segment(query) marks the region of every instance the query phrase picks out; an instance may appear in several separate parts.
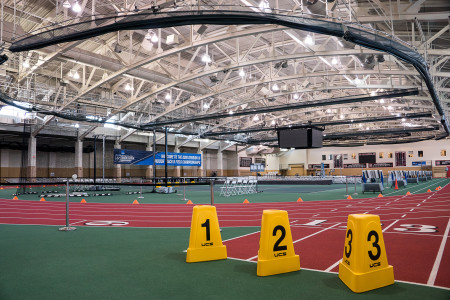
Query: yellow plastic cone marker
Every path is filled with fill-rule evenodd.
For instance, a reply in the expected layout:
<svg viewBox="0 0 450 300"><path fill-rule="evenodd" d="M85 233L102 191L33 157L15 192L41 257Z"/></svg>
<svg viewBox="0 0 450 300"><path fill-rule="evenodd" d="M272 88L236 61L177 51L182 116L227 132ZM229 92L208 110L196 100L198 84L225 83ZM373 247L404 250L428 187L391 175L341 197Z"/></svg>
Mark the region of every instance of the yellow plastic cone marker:
<svg viewBox="0 0 450 300"><path fill-rule="evenodd" d="M18 200L18 198L19 197L15 196L14 195L13 200Z"/></svg>
<svg viewBox="0 0 450 300"><path fill-rule="evenodd" d="M303 202L302 198L300 196L297 200L297 202Z"/></svg>
<svg viewBox="0 0 450 300"><path fill-rule="evenodd" d="M429 190L428 188L427 192L431 192L430 188Z"/></svg>
<svg viewBox="0 0 450 300"><path fill-rule="evenodd" d="M348 194L347 200L348 198L348 200L353 199L350 194L349 196Z"/></svg>
<svg viewBox="0 0 450 300"><path fill-rule="evenodd" d="M134 204L138 204L140 203L136 200L135 200L131 203Z"/></svg>
<svg viewBox="0 0 450 300"><path fill-rule="evenodd" d="M45 202L46 201L43 197L42 199L41 197L40 202Z"/></svg>
<svg viewBox="0 0 450 300"><path fill-rule="evenodd" d="M190 233L189 248L187 249L186 262L190 263L215 260L227 259L227 252L226 247L222 243L218 219L215 206L203 205L195 205L193 210Z"/></svg>
<svg viewBox="0 0 450 300"><path fill-rule="evenodd" d="M409 191L405 194L407 195L411 195L411 193Z"/></svg>
<svg viewBox="0 0 450 300"><path fill-rule="evenodd" d="M383 195L381 193L377 196L379 197L383 197Z"/></svg>
<svg viewBox="0 0 450 300"><path fill-rule="evenodd" d="M243 202L244 203L246 204L251 202L248 201L248 199L245 199Z"/></svg>
<svg viewBox="0 0 450 300"><path fill-rule="evenodd" d="M339 265L339 278L354 292L359 293L394 284L394 276L393 267L388 264L379 216L366 214L353 214L348 216L348 220L343 258Z"/></svg>
<svg viewBox="0 0 450 300"><path fill-rule="evenodd" d="M257 276L266 276L296 271L300 270L300 257L295 254L293 244L287 211L277 210L263 210L262 225L260 237L257 266Z"/></svg>
<svg viewBox="0 0 450 300"><path fill-rule="evenodd" d="M86 203L86 200L84 199L82 199L80 203Z"/></svg>
<svg viewBox="0 0 450 300"><path fill-rule="evenodd" d="M192 204L194 203L190 200L189 200L185 203L188 204Z"/></svg>

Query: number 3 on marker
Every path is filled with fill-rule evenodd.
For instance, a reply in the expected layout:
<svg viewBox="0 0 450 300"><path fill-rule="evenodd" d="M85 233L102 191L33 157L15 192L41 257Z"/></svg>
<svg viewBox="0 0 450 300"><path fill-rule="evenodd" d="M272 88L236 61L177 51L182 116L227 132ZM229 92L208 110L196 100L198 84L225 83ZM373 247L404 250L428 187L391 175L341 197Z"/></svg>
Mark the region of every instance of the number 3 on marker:
<svg viewBox="0 0 450 300"><path fill-rule="evenodd" d="M201 223L201 227L205 227L206 229L206 240L209 241L210 241L210 219L206 219L206 220L202 225Z"/></svg>
<svg viewBox="0 0 450 300"><path fill-rule="evenodd" d="M346 235L347 239L350 235L350 238L348 242L348 249L346 244L345 248L345 255L348 259L350 257L351 253L352 247L351 245L353 236L351 228L350 230L349 228Z"/></svg>
<svg viewBox="0 0 450 300"><path fill-rule="evenodd" d="M376 254L373 254L372 250L367 252L371 260L378 260L380 257L381 253L381 249L378 243L379 241L379 237L377 232L373 230L369 232L367 240L369 242L371 242L373 236L375 237L375 241L373 243L372 241L372 246L377 250Z"/></svg>

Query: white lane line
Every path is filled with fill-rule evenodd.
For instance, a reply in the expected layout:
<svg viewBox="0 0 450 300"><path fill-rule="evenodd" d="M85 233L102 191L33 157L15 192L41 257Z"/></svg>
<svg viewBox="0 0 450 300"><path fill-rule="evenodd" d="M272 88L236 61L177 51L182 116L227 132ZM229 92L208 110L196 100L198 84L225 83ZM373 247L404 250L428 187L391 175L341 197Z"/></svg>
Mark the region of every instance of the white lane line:
<svg viewBox="0 0 450 300"><path fill-rule="evenodd" d="M345 207L351 207L353 205L348 205Z"/></svg>
<svg viewBox="0 0 450 300"><path fill-rule="evenodd" d="M334 210L330 210L332 211L336 211L338 209L332 209Z"/></svg>
<svg viewBox="0 0 450 300"><path fill-rule="evenodd" d="M388 205L392 202L389 202L384 205Z"/></svg>
<svg viewBox="0 0 450 300"><path fill-rule="evenodd" d="M411 209L410 212L414 211L414 209Z"/></svg>
<svg viewBox="0 0 450 300"><path fill-rule="evenodd" d="M364 212L363 214L368 214L370 212L366 211L368 212Z"/></svg>
<svg viewBox="0 0 450 300"><path fill-rule="evenodd" d="M400 217L403 218L407 215L405 214Z"/></svg>
<svg viewBox="0 0 450 300"><path fill-rule="evenodd" d="M328 272L329 272L337 266L341 260L340 258L339 260L325 270L323 271ZM400 220L396 220L393 222L388 226L381 231L384 232Z"/></svg>
<svg viewBox="0 0 450 300"><path fill-rule="evenodd" d="M420 204L420 203L416 205L418 206L422 205Z"/></svg>
<svg viewBox="0 0 450 300"><path fill-rule="evenodd" d="M429 278L427 282L427 285L434 285L438 271L440 265L444 250L450 228L450 219L449 219L445 232L442 239L440 247L438 252L431 272Z"/></svg>
<svg viewBox="0 0 450 300"><path fill-rule="evenodd" d="M70 224L70 225L74 225L78 223L81 223L86 221L88 220L80 220L82 221L78 221Z"/></svg>
<svg viewBox="0 0 450 300"><path fill-rule="evenodd" d="M423 202L421 203L426 202L427 199L426 199L422 201Z"/></svg>
<svg viewBox="0 0 450 300"><path fill-rule="evenodd" d="M314 217L321 215L319 214L317 214L315 215L311 216Z"/></svg>
<svg viewBox="0 0 450 300"><path fill-rule="evenodd" d="M379 209L381 207L377 207L374 209Z"/></svg>
<svg viewBox="0 0 450 300"><path fill-rule="evenodd" d="M317 232L309 235L300 239L293 241L293 245L294 244L301 241L313 236L330 229L334 227L339 225L341 223L337 223L337 224L331 226ZM246 260L246 261L250 261L258 257L258 255L251 257L247 259Z"/></svg>

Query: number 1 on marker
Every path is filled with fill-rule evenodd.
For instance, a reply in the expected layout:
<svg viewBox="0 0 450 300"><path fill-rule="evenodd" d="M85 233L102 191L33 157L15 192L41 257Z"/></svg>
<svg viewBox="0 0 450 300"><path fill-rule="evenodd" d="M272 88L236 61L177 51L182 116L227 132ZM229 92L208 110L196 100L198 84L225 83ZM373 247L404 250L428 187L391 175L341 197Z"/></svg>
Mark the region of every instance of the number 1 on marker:
<svg viewBox="0 0 450 300"><path fill-rule="evenodd" d="M206 229L206 240L209 241L210 241L210 219L206 219L206 220L202 225L201 223L201 227L205 227Z"/></svg>

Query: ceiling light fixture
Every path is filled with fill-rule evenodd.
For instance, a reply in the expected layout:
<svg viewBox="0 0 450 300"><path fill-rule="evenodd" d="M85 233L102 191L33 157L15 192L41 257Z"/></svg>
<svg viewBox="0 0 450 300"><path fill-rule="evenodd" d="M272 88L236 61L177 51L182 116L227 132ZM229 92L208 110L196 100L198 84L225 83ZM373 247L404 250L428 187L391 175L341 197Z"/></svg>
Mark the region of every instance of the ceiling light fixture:
<svg viewBox="0 0 450 300"><path fill-rule="evenodd" d="M354 81L355 84L358 85L362 83L362 82L357 76Z"/></svg>
<svg viewBox="0 0 450 300"><path fill-rule="evenodd" d="M296 92L293 96L293 97L295 100L299 99L299 96Z"/></svg>
<svg viewBox="0 0 450 300"><path fill-rule="evenodd" d="M258 115L255 115L253 118L254 121L258 121L259 119Z"/></svg>
<svg viewBox="0 0 450 300"><path fill-rule="evenodd" d="M304 41L307 45L314 45L314 42L311 36L311 35L308 34Z"/></svg>
<svg viewBox="0 0 450 300"><path fill-rule="evenodd" d="M384 99L380 99L380 103L384 103L386 101Z"/></svg>
<svg viewBox="0 0 450 300"><path fill-rule="evenodd" d="M338 64L338 61L334 56L332 60L331 59L331 64L335 65Z"/></svg>
<svg viewBox="0 0 450 300"><path fill-rule="evenodd" d="M270 9L270 6L268 0L262 0L259 5L259 8L264 11L264 10L269 9Z"/></svg>
<svg viewBox="0 0 450 300"><path fill-rule="evenodd" d="M279 85L278 87L277 83L274 83L272 87L272 90L275 91L279 91Z"/></svg>
<svg viewBox="0 0 450 300"><path fill-rule="evenodd" d="M71 5L69 1L67 0L65 0L63 3L63 7L66 8L71 8Z"/></svg>
<svg viewBox="0 0 450 300"><path fill-rule="evenodd" d="M27 61L29 60L25 60L22 65L24 68L29 68L30 66L29 62Z"/></svg>
<svg viewBox="0 0 450 300"><path fill-rule="evenodd" d="M239 72L239 76L242 77L246 76L245 75L244 69L242 68L240 68Z"/></svg>
<svg viewBox="0 0 450 300"><path fill-rule="evenodd" d="M74 71L73 76L74 79L79 79L80 77L79 73L76 71Z"/></svg>
<svg viewBox="0 0 450 300"><path fill-rule="evenodd" d="M171 96L170 93L168 93L165 95L165 99L167 100L171 100Z"/></svg>
<svg viewBox="0 0 450 300"><path fill-rule="evenodd" d="M82 10L80 5L77 0L76 2L75 0L74 6L73 4L72 10L77 13L81 12L81 10Z"/></svg>

